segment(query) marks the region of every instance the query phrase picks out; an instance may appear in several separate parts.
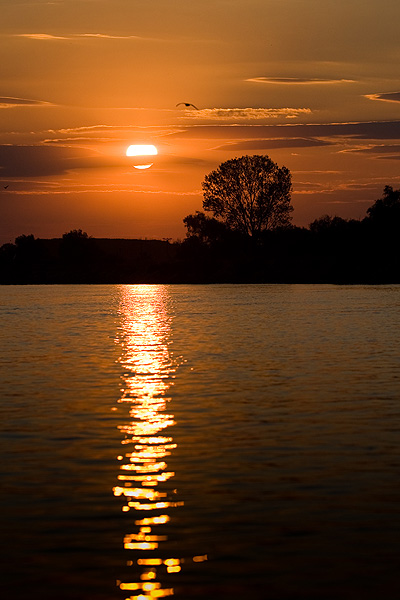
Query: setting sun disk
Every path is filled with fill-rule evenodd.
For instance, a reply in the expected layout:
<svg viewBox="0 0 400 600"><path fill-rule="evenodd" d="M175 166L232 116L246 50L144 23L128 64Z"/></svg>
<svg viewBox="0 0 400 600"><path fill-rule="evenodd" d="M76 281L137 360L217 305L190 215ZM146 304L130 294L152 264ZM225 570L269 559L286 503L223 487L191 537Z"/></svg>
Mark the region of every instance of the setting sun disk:
<svg viewBox="0 0 400 600"><path fill-rule="evenodd" d="M131 145L127 148L126 152L126 156L150 156L157 155L158 152L156 147L153 145Z"/></svg>

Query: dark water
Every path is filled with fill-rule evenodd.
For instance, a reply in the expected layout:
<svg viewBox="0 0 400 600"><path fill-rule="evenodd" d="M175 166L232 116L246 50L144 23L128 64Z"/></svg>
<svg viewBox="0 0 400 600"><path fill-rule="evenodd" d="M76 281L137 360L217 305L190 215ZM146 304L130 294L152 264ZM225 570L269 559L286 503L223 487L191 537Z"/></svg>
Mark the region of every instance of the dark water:
<svg viewBox="0 0 400 600"><path fill-rule="evenodd" d="M1 502L2 598L38 600L114 600L174 597L178 599L369 600L400 598L400 339L400 286L128 286L36 286L0 288L1 315Z"/></svg>

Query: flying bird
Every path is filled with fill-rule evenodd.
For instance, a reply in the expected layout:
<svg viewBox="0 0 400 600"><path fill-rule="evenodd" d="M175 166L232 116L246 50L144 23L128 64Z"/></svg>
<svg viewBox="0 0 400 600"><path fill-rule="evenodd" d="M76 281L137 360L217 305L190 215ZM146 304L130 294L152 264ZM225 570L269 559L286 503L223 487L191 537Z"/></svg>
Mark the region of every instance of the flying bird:
<svg viewBox="0 0 400 600"><path fill-rule="evenodd" d="M9 186L9 185L7 185L3 187L5 188L3 189L7 189Z"/></svg>
<svg viewBox="0 0 400 600"><path fill-rule="evenodd" d="M176 103L176 107L181 106L179 105L184 105L186 107L190 107L192 106L195 110L199 110L195 105L191 103L181 102L177 104Z"/></svg>

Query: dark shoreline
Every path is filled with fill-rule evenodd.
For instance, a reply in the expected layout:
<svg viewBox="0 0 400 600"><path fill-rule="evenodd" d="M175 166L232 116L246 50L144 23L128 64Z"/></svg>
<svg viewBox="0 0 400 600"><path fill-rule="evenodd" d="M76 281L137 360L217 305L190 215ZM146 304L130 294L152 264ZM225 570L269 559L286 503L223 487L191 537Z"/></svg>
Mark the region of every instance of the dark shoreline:
<svg viewBox="0 0 400 600"><path fill-rule="evenodd" d="M341 228L319 231L293 227L282 230L269 232L257 241L232 232L215 239L189 236L182 241L78 237L74 238L35 239L33 235L20 236L14 244L5 244L0 249L0 285L45 284L294 284L374 285L400 283L400 247L397 228L380 230L369 227L363 222L344 222Z"/></svg>

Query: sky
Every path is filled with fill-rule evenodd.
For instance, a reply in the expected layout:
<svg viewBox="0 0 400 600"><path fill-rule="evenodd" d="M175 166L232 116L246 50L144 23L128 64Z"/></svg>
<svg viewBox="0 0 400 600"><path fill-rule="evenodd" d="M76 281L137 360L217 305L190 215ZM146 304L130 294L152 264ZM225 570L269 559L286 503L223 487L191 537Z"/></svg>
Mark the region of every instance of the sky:
<svg viewBox="0 0 400 600"><path fill-rule="evenodd" d="M124 0L1 0L0 45L2 59L0 63L0 244L11 242L22 233L44 238L58 237L72 229L82 229L93 237L183 239L185 235L183 217L202 209L202 180L224 160L249 154L265 154L292 173L293 224L303 226L326 214L348 218L364 218L367 209L382 193L385 184L400 188L400 45L398 40L399 0ZM125 155L128 145L153 143L159 151L149 169L137 169L135 157Z"/></svg>

